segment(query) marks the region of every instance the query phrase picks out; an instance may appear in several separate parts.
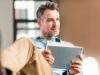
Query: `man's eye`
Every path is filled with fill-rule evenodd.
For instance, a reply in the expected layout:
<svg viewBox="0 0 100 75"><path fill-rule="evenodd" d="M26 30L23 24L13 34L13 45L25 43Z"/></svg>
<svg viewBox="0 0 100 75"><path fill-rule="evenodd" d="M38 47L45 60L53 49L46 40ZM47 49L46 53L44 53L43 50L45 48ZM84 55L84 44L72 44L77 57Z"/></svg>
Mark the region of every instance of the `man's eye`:
<svg viewBox="0 0 100 75"><path fill-rule="evenodd" d="M47 20L48 22L53 21L52 19L49 19Z"/></svg>
<svg viewBox="0 0 100 75"><path fill-rule="evenodd" d="M59 21L61 19L58 18L55 20Z"/></svg>

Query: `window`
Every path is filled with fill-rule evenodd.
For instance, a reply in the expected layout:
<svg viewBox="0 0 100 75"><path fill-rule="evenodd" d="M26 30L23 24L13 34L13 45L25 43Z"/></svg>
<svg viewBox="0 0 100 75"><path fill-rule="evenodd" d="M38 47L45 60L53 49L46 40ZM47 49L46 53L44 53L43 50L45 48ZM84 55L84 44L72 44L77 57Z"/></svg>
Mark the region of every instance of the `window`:
<svg viewBox="0 0 100 75"><path fill-rule="evenodd" d="M14 0L14 40L15 40L23 36L30 37L28 38L39 36L40 34L40 30L37 24L36 16L36 12L38 8L41 4L43 4L47 1L51 1L49 0Z"/></svg>

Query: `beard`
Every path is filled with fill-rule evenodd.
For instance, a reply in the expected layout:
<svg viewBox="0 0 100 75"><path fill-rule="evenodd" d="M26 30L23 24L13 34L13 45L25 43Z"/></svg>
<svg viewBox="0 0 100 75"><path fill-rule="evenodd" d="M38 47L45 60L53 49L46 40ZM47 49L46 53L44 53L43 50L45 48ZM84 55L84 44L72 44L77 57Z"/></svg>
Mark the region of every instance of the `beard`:
<svg viewBox="0 0 100 75"><path fill-rule="evenodd" d="M59 31L60 33L59 29L57 32L45 32L45 36L49 38L53 37L57 37L55 36L59 35Z"/></svg>

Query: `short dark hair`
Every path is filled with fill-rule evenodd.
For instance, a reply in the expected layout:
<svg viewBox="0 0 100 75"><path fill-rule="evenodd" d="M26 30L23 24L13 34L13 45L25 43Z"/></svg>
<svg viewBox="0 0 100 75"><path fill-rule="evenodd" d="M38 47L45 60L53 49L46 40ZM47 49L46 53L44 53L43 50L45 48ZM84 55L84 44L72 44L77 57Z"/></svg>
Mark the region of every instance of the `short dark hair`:
<svg viewBox="0 0 100 75"><path fill-rule="evenodd" d="M59 13L59 9L57 3L51 2L49 1L39 7L36 14L38 19L39 17L41 19L44 13L44 11L48 9L53 10L57 10Z"/></svg>

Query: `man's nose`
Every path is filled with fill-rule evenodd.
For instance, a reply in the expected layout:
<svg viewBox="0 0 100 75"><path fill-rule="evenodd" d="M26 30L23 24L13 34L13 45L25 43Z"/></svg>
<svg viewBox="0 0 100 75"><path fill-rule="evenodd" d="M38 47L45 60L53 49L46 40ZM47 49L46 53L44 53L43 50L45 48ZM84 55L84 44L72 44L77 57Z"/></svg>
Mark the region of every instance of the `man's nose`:
<svg viewBox="0 0 100 75"><path fill-rule="evenodd" d="M55 20L53 24L55 27L57 24L57 22Z"/></svg>

